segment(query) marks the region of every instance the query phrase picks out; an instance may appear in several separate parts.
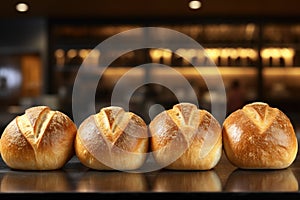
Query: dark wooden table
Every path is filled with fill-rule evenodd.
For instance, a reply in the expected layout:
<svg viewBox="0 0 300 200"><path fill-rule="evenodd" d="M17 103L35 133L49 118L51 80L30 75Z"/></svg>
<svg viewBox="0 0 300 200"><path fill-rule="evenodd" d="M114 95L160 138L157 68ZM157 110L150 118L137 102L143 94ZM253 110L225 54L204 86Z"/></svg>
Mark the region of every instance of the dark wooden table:
<svg viewBox="0 0 300 200"><path fill-rule="evenodd" d="M118 171L100 171L92 170L82 165L75 155L62 169L51 171L18 171L9 169L1 159L0 164L0 199L22 199L26 198L35 199L55 199L59 198L80 199L143 199L147 197L155 199L166 199L173 198L186 200L191 199L255 199L259 197L266 198L272 197L274 199L300 199L299 189L300 173L300 157L298 156L294 163L288 169L278 170L241 170L230 164L223 152L221 160L214 169L206 171L175 171L163 169L151 172L143 173L130 173Z"/></svg>

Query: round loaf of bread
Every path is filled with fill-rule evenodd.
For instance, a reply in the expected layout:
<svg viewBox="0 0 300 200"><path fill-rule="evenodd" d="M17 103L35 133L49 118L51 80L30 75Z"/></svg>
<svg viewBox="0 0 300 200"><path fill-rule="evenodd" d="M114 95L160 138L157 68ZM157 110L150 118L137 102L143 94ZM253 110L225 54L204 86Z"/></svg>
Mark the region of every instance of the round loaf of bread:
<svg viewBox="0 0 300 200"><path fill-rule="evenodd" d="M287 116L283 112L276 108L271 107L267 104L262 102L255 102L246 105L241 109L237 110L232 113L224 120L222 134L223 132L223 142L224 150L229 161L236 166L240 168L251 169L280 169L289 167L295 159L298 151L298 141L291 122Z"/></svg>
<svg viewBox="0 0 300 200"><path fill-rule="evenodd" d="M142 118L131 112L125 112L123 108L116 106L103 107L98 113L97 113L86 118L80 125L78 129L78 133L75 140L75 152L81 163L90 168L98 170L136 170L144 164L148 150L148 144L149 140L148 137L147 126Z"/></svg>
<svg viewBox="0 0 300 200"><path fill-rule="evenodd" d="M157 115L149 124L149 130L151 137L151 151L153 152L153 156L157 163L164 168L168 169L183 170L208 170L214 168L219 161L222 153L222 131L219 122L207 111L202 109L198 109L196 105L189 103L181 103L174 105L172 109L166 110Z"/></svg>
<svg viewBox="0 0 300 200"><path fill-rule="evenodd" d="M35 106L37 107L32 107L26 110L24 114L13 119L7 126L1 136L0 144L1 155L4 162L11 168L21 170L54 170L63 167L74 154L74 141L77 130L76 126L68 116L59 111L54 111L46 106Z"/></svg>

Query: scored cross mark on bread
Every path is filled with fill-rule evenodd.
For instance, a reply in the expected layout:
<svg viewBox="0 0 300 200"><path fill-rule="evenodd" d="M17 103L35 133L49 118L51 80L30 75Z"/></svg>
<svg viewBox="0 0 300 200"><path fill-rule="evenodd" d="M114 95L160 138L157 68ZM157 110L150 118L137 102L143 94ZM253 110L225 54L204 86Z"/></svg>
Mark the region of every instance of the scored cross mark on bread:
<svg viewBox="0 0 300 200"><path fill-rule="evenodd" d="M101 108L100 112L90 116L83 121L79 127L75 142L75 151L77 156L82 163L88 167L99 170L110 170L114 169L119 170L133 170L139 168L144 163L148 149L148 140L147 127L142 118L131 112L126 112L123 108L115 106Z"/></svg>
<svg viewBox="0 0 300 200"><path fill-rule="evenodd" d="M192 104L184 103L180 104L182 105L176 104L178 105L174 105L173 109L169 110L169 114L174 121L179 127L182 125L190 125L194 122L197 122L192 118L198 115L193 114L198 110L196 106Z"/></svg>
<svg viewBox="0 0 300 200"><path fill-rule="evenodd" d="M114 108L116 109L103 109L103 113L102 113L98 115L94 115L95 123L98 128L98 129L102 130L101 133L102 133L106 136L104 137L109 140L108 145L109 145L115 141L120 135L123 132L121 132L119 127L121 126L120 121L121 123L122 118L126 120L126 119L121 116L123 116L125 112L123 109L116 107ZM122 125L123 125L124 128L124 122ZM128 124L128 119L127 122Z"/></svg>
<svg viewBox="0 0 300 200"><path fill-rule="evenodd" d="M16 118L17 124L20 131L30 143L34 149L36 146L37 145L46 129L49 125L49 123L55 113L56 112L52 111L47 107L41 106L38 110L38 112L34 111L32 108L25 111L25 114Z"/></svg>
<svg viewBox="0 0 300 200"><path fill-rule="evenodd" d="M174 121L180 131L178 131L177 134L180 132L184 134L185 135L184 139L188 146L192 143L193 139L194 136L195 138L195 128L197 128L201 120L202 119L199 119L200 114L199 116L198 110L196 106L191 104L183 104L186 106L183 106L175 105L174 108L166 112L166 113L170 118L170 119Z"/></svg>
<svg viewBox="0 0 300 200"><path fill-rule="evenodd" d="M77 130L76 126L68 116L59 111L54 111L46 106L37 106L26 109L24 114L13 119L7 126L1 136L0 144L1 150L1 155L5 163L10 167L14 169L25 170L52 170L61 168L74 154L74 149L73 145Z"/></svg>
<svg viewBox="0 0 300 200"><path fill-rule="evenodd" d="M253 104L245 105L243 109L242 110L248 117L250 121L251 121L255 124L254 125L258 127L260 131L260 133L264 133L271 125L279 113L279 110L275 108L274 109L270 108L267 104L263 103L257 103Z"/></svg>
<svg viewBox="0 0 300 200"><path fill-rule="evenodd" d="M287 116L283 112L276 108L270 107L267 103L255 102L246 105L241 109L237 110L229 115L224 121L222 130L224 151L229 161L234 165L240 168L249 169L280 169L289 167L295 159L298 151L298 143L295 131L291 122Z"/></svg>
<svg viewBox="0 0 300 200"><path fill-rule="evenodd" d="M165 168L172 169L206 170L214 167L218 162L220 158L222 150L222 140L221 127L217 120L207 111L199 109L194 104L188 103L180 103L173 106L173 108L162 112L153 119L149 125L149 129L151 136L151 149L157 162Z"/></svg>

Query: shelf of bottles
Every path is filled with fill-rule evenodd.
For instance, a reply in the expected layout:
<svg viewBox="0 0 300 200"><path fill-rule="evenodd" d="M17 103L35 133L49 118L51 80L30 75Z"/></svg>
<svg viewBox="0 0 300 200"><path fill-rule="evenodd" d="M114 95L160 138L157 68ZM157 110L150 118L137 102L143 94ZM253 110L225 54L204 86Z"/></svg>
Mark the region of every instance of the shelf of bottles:
<svg viewBox="0 0 300 200"><path fill-rule="evenodd" d="M199 70L196 69L201 67L201 75L208 76L213 76L215 72L206 66L214 64L217 68L224 81L226 88L233 79L238 79L250 94L249 100L257 98L257 88L262 87L265 95L266 96L274 99L279 98L290 98L297 93L300 88L300 82L297 80L300 75L300 24L282 24L270 23L260 26L255 22L253 23L188 24L178 25L164 25L158 24L157 26L168 28L183 33L197 41L203 48L203 50L195 49L190 49L183 47L173 52L169 49L148 49L131 51L121 56L111 63L103 75L106 81L102 84L110 89L122 75L134 67L151 62L170 66L186 77L194 84L198 87L205 87L204 79L199 78ZM96 70L102 58L99 50L91 48L108 37L121 32L132 28L141 27L140 25L113 25L90 26L86 25L72 26L60 26L54 29L55 40L56 39L53 50L55 73L66 74L68 73L73 74L73 80L78 69L84 61ZM156 73L156 76L162 75L168 77L169 75L162 70ZM146 72L135 70L136 76L142 75ZM63 77L62 82L67 81ZM259 81L260 77L264 80ZM56 84L60 84L58 80ZM85 59L89 56L88 60Z"/></svg>
<svg viewBox="0 0 300 200"><path fill-rule="evenodd" d="M295 58L295 49L291 47L270 47L264 48L259 52L254 48L247 48L239 47L236 48L228 47L223 48L205 48L201 50L180 48L173 52L168 49L152 49L143 52L154 62L160 63L172 66L190 66L192 61L194 65L206 65L207 62L213 61L218 67L227 66L235 66L239 67L252 66L257 66L258 56L259 54L262 58L263 66L276 67L291 67L295 66L294 62ZM77 66L81 65L84 59L89 55L91 64L97 65L101 56L101 52L94 48L91 54L91 49L82 48L78 49L71 49L56 49L54 53L55 60L55 64L58 69L63 69L69 66ZM127 61L137 60L137 56L140 56L137 51L133 51L121 56L123 62L118 64L117 66L131 67L132 62Z"/></svg>

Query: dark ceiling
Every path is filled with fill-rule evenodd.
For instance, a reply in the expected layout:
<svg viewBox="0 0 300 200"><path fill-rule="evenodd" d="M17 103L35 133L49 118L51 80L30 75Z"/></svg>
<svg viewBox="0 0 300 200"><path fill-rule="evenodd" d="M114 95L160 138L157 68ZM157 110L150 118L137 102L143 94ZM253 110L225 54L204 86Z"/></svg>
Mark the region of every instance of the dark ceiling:
<svg viewBox="0 0 300 200"><path fill-rule="evenodd" d="M30 10L26 13L17 13L15 9L15 4L21 0L6 0L1 2L0 11L0 17L25 17L29 16L55 18L106 18L110 19L147 18L162 18L166 19L170 18L181 18L214 17L296 17L300 17L300 0L202 0L202 7L198 10L190 10L188 7L188 0L74 0L70 1L62 0L23 0L30 5Z"/></svg>

